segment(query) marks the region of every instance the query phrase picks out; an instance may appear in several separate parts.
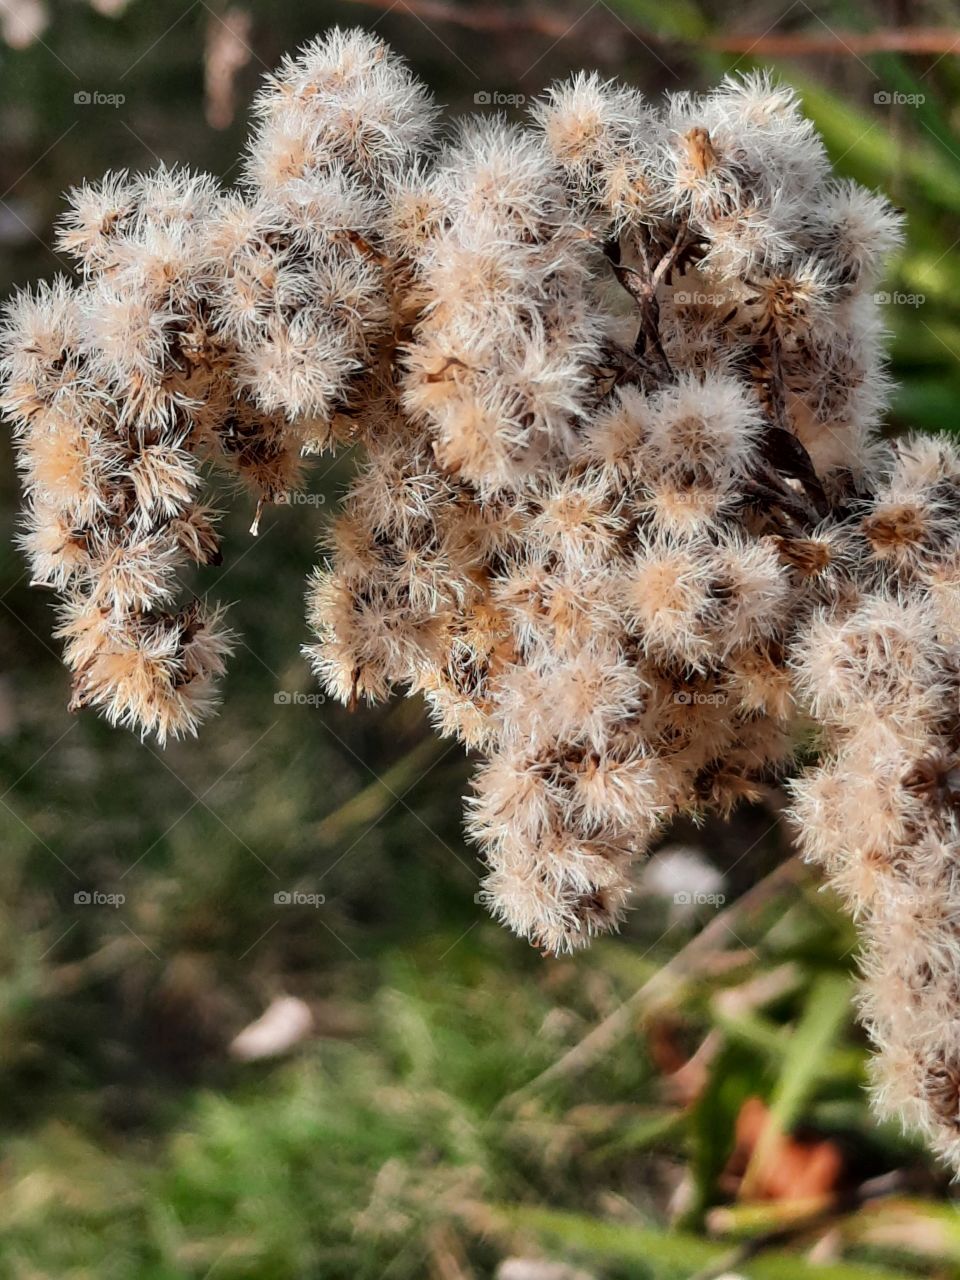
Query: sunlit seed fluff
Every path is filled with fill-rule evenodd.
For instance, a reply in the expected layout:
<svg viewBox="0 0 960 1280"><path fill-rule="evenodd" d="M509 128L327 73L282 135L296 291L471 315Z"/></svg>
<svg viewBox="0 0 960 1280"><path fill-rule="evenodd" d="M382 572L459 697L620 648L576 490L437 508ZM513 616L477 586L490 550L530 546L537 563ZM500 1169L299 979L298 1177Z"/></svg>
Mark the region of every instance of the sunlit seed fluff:
<svg viewBox="0 0 960 1280"><path fill-rule="evenodd" d="M294 57L287 57L255 100L254 109L258 124L251 146L250 176L264 185L278 181L277 167L286 156L286 176L296 177L339 161L354 167L366 180L377 180L386 172L396 171L427 143L435 112L428 92L414 77L404 62L380 39L365 31L336 29L308 44Z"/></svg>
<svg viewBox="0 0 960 1280"><path fill-rule="evenodd" d="M547 91L523 125L487 113L441 133L428 92L377 36L335 29L286 59L258 96L240 185L231 191L185 168L116 175L72 191L57 236L78 274L16 295L0 329L0 378L25 498L19 540L32 578L60 596L58 634L73 681L71 702L163 740L194 731L210 709L231 642L218 609L179 603L185 570L221 563L214 467L239 484L256 530L264 503L286 501L313 455L347 445L358 454L353 481L327 531L308 595L309 658L325 691L351 708L400 692L421 695L434 725L478 753L466 824L486 867L481 894L495 916L545 952L568 952L623 921L638 861L672 817L726 816L806 760L791 786L799 843L851 910L863 938L862 1020L877 1049L872 1074L878 1107L920 1129L947 1161L960 1168L960 956L956 944L960 829L960 457L951 439L889 441L880 429L889 398L883 314L872 293L900 236L899 218L883 198L832 176L824 147L792 91L761 73L729 78L713 91L645 103L634 89L585 73Z"/></svg>
<svg viewBox="0 0 960 1280"><path fill-rule="evenodd" d="M867 191L851 180L827 183L816 208L810 210L807 216L806 241L824 260L839 285L846 288L872 284L879 276L878 266L902 243L904 218L879 194Z"/></svg>
<svg viewBox="0 0 960 1280"><path fill-rule="evenodd" d="M648 172L660 126L656 114L644 105L639 93L593 74L578 73L568 81L553 87L533 106L534 119L542 130L547 148L570 185L575 200L586 216L602 228L604 219L618 231L630 221L651 215L659 193Z"/></svg>
<svg viewBox="0 0 960 1280"><path fill-rule="evenodd" d="M711 592L710 544L705 542L657 539L639 545L618 583L618 592L627 625L651 657L696 668L704 667L712 652L710 633L714 605Z"/></svg>

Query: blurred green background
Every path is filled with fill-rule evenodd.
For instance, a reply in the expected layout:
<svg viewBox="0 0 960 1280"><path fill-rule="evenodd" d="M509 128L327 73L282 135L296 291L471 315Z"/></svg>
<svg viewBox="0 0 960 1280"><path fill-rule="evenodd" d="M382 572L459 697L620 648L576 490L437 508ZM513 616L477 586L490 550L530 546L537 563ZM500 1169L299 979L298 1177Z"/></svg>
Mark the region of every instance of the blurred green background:
<svg viewBox="0 0 960 1280"><path fill-rule="evenodd" d="M301 601L320 525L352 472L349 455L313 468L312 502L270 510L254 540L246 507L230 515L224 567L204 572L199 588L229 602L243 642L226 683L224 709L196 741L158 750L93 718L67 716L68 681L56 654L50 596L30 589L13 541L18 498L9 441L3 440L0 582L0 1280L201 1280L480 1280L616 1280L624 1278L960 1276L960 1228L954 1188L920 1148L872 1120L865 1102L864 1042L850 1015L856 937L834 903L792 856L778 793L725 828L670 831L621 935L574 959L544 960L493 924L476 903L477 863L461 837L460 800L470 768L458 748L435 740L416 701L352 714L297 697L315 692L298 648L307 638ZM898 390L890 428L952 429L960 378L960 11L951 3L703 4L687 0L477 6L439 0L358 3L0 0L0 262L5 290L68 267L48 248L63 189L112 167L185 162L230 178L246 132L246 107L263 70L330 23L373 25L407 57L453 113L472 109L476 93L530 96L580 66L626 77L649 93L708 85L727 70L767 64L800 89L840 171L886 191L908 212L909 242L885 288ZM676 892L713 900L679 911Z"/></svg>

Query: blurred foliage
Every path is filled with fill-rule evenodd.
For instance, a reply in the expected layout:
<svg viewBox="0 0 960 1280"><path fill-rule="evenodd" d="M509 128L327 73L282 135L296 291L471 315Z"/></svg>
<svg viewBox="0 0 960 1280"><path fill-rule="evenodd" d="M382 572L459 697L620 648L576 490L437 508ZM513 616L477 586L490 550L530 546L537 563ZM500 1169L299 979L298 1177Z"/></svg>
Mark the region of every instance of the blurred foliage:
<svg viewBox="0 0 960 1280"><path fill-rule="evenodd" d="M199 574L194 589L228 601L243 644L229 673L223 712L199 740L159 751L88 716L69 718L47 597L29 588L12 540L18 497L8 448L0 480L4 539L0 551L0 1119L0 1280L275 1278L460 1280L491 1275L507 1255L564 1258L597 1278L776 1277L960 1276L960 1235L954 1193L928 1156L870 1118L864 1095L864 1043L849 1014L855 939L850 925L805 873L781 874L787 838L770 810L746 810L732 827L671 835L703 846L726 877L727 907L686 919L642 894L621 937L572 960L542 960L491 924L474 901L478 871L459 829L468 766L457 749L433 739L416 702L353 714L276 695L313 691L303 660L302 592L320 525L351 471L349 456L314 467L311 503L273 509L254 540L244 504L229 515L225 566ZM66 268L48 248L62 190L107 168L183 161L231 178L246 128L245 107L263 70L329 22L377 24L456 113L481 89L528 95L580 65L627 77L650 93L708 83L726 71L760 64L744 36L742 56L707 49L716 33L862 31L901 23L960 26L950 4L777 6L707 3L462 7L481 30L410 8L358 4L134 0L114 18L75 0L50 0L51 23L30 48L0 51L0 258L6 287ZM909 241L891 277L888 314L899 390L892 425L953 430L960 344L956 230L960 196L957 57L838 54L770 63L800 90L841 172L888 191L908 213ZM229 1041L282 992L310 1006L315 1033L291 1058L271 1064L232 1061ZM225 19L240 7L249 14L249 55L232 82L238 112L222 131L205 124L205 64ZM838 1172L819 1196L774 1195L767 1166L809 1163L820 1151ZM770 1109L767 1136L744 1155L742 1123L758 1098ZM322 907L281 905L276 893L323 894ZM74 102L81 91L125 95L120 107ZM75 901L92 892L125 897L115 907ZM912 105L874 101L882 93L924 98Z"/></svg>

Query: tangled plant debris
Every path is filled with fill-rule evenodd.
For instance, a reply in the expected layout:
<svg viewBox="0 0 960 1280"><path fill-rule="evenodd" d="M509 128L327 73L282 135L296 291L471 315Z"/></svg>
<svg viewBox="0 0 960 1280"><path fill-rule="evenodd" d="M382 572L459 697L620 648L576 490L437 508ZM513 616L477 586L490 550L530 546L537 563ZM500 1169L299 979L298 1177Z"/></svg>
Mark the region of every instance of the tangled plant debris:
<svg viewBox="0 0 960 1280"><path fill-rule="evenodd" d="M889 393L874 288L900 226L885 200L833 176L822 144L790 91L754 75L652 107L633 90L583 74L547 92L524 127L488 115L442 133L429 94L378 39L337 30L286 62L259 95L242 184L234 191L185 170L113 176L73 192L58 236L80 273L20 294L9 306L3 338L3 407L15 425L27 504L23 543L35 580L56 590L74 702L163 739L197 730L231 647L219 608L178 602L180 569L220 558L209 463L245 480L260 507L297 489L305 457L342 444L363 444L366 456L333 524L309 591L310 655L325 690L351 706L402 690L424 696L439 727L479 755L467 822L489 868L484 891L494 913L543 949L560 952L618 924L630 887L631 864L674 815L727 814L771 778L790 773L802 850L822 866L861 924L864 952L863 1018L876 1045L876 1097L960 1165L960 887L954 870L960 850L960 456L946 439L884 440L878 430Z"/></svg>

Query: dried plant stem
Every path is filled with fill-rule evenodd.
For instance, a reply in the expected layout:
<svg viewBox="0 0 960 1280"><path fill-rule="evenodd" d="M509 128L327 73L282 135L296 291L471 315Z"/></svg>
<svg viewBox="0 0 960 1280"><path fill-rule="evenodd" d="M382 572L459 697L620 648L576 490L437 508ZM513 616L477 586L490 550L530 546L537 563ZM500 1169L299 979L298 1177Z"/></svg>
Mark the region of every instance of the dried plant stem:
<svg viewBox="0 0 960 1280"><path fill-rule="evenodd" d="M779 33L766 31L759 33L720 32L697 37L697 45L721 52L753 54L759 57L835 56L840 57L864 57L884 53L947 55L960 51L960 27L905 26L867 31L843 30ZM500 8L490 5L446 3L442 0L349 0L354 4L417 17L429 22L445 23L469 30L504 35L526 32L558 40L582 31L566 12L541 6L527 10ZM650 29L631 24L618 16L618 23L642 38L645 44L655 48L680 44L679 36L666 39Z"/></svg>
<svg viewBox="0 0 960 1280"><path fill-rule="evenodd" d="M573 1079L599 1060L611 1054L647 1010L664 999L683 981L708 971L718 955L726 949L735 921L741 929L744 922L761 910L788 887L800 885L810 877L795 853L781 863L732 903L721 910L632 995L552 1064L517 1090L501 1099L493 1114L515 1111L532 1097L556 1081Z"/></svg>

